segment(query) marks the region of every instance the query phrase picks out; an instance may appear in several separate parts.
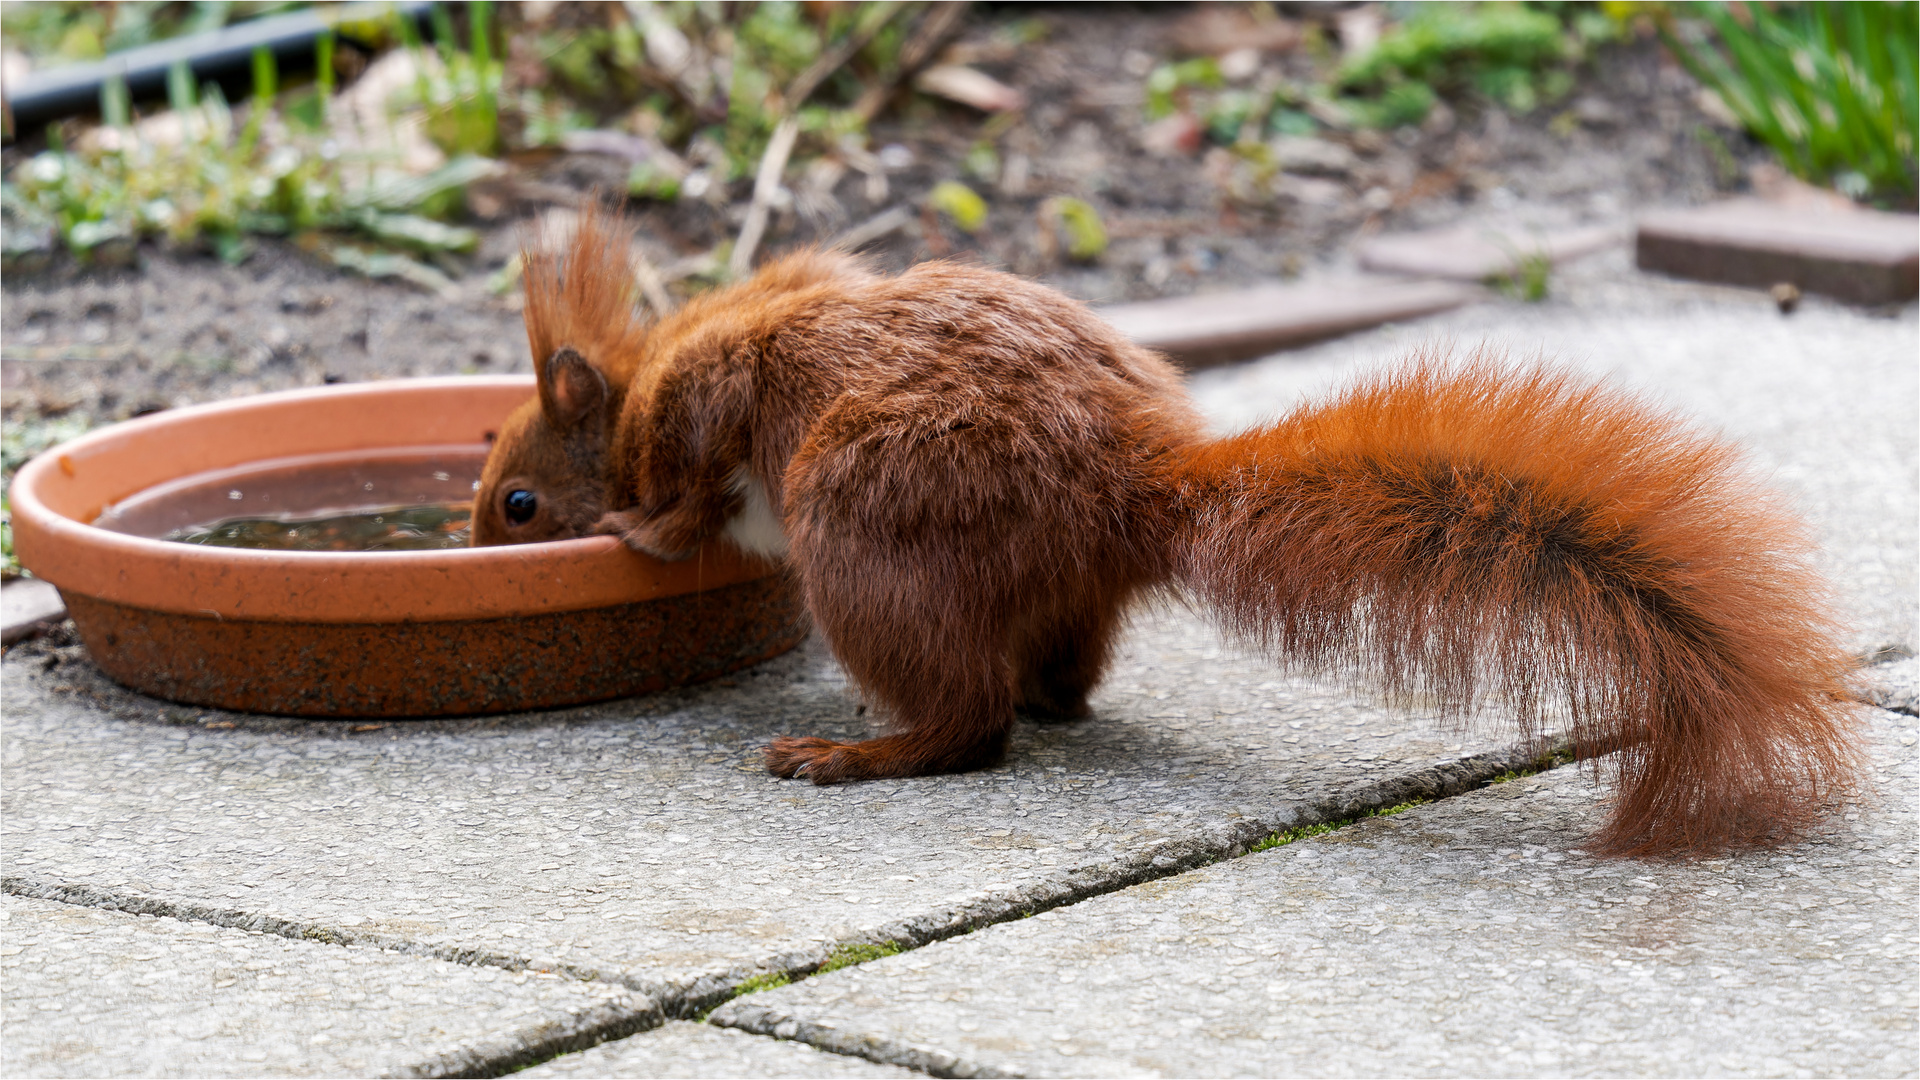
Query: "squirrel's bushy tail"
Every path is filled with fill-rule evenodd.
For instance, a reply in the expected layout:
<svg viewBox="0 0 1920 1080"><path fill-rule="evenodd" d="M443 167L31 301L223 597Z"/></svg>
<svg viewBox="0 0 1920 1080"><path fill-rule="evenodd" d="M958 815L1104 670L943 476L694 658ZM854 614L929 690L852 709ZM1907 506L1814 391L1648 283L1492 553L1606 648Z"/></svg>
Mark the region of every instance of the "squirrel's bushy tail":
<svg viewBox="0 0 1920 1080"><path fill-rule="evenodd" d="M1857 754L1841 687L1850 662L1834 643L1802 527L1740 472L1735 450L1639 403L1550 368L1514 369L1483 361L1450 368L1430 358L1301 409L1275 424L1203 447L1181 478L1191 521L1180 554L1185 582L1220 613L1229 629L1295 663L1370 677L1398 698L1428 694L1445 713L1469 712L1492 697L1530 733L1555 704L1565 709L1579 758L1611 753L1618 795L1598 847L1613 854L1703 853L1781 840L1808 824L1826 800L1848 785Z"/></svg>

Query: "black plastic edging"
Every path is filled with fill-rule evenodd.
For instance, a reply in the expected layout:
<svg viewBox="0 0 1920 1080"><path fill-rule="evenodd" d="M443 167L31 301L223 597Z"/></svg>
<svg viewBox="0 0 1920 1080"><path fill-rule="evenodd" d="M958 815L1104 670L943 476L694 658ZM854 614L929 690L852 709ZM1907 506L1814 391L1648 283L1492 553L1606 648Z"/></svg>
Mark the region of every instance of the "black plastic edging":
<svg viewBox="0 0 1920 1080"><path fill-rule="evenodd" d="M207 32L122 51L95 62L62 66L32 73L4 89L15 132L32 131L50 121L97 110L102 86L115 74L122 76L134 101L164 97L169 71L184 61L197 84L213 80L225 86L250 86L254 50L264 48L285 68L311 65L314 43L325 33L351 22L383 18L388 11L396 11L420 25L423 34L429 35L430 0L403 0L397 3L357 4L271 16Z"/></svg>

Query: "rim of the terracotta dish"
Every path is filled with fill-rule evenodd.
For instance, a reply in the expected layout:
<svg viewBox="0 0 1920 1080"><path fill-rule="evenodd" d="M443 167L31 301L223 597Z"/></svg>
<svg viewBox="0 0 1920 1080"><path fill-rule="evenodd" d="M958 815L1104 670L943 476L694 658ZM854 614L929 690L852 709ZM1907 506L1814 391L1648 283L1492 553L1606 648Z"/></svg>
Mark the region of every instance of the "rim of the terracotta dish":
<svg viewBox="0 0 1920 1080"><path fill-rule="evenodd" d="M629 550L609 536L537 544L408 552L277 552L184 544L114 532L91 524L104 507L161 484L201 473L308 453L397 450L453 445L484 445L484 434L535 391L532 376L455 376L346 384L278 392L170 410L97 429L39 454L17 472L10 491L15 548L24 567L63 590L148 610L267 621L350 623L469 620L587 609L672 596L760 578L777 568L717 541L686 562L667 563ZM460 392L493 398L503 405L489 420L410 410L428 418L404 441L345 438L325 448L307 432L311 448L290 454L279 448L117 488L107 481L77 479L87 466L125 454L128 442L186 434L182 428L210 434L223 424L255 414L331 411L373 404L407 413L408 398L418 403ZM51 498L58 483L86 489Z"/></svg>

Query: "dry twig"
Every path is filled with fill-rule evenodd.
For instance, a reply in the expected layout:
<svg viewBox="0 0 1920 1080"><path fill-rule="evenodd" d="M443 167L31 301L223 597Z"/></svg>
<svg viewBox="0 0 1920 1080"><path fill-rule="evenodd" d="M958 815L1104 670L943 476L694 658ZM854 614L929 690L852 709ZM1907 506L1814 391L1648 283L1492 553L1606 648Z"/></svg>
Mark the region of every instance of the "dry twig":
<svg viewBox="0 0 1920 1080"><path fill-rule="evenodd" d="M752 258L765 230L771 203L779 188L783 170L793 148L799 129L798 119L788 116L779 123L759 164L751 203L729 262L729 274L736 279L744 278L752 269Z"/></svg>
<svg viewBox="0 0 1920 1080"><path fill-rule="evenodd" d="M648 304L652 307L657 318L663 318L672 313L677 305L665 287L665 281L660 271L636 244L632 250L630 259L635 280Z"/></svg>
<svg viewBox="0 0 1920 1080"><path fill-rule="evenodd" d="M884 211L861 224L849 229L834 239L828 246L829 250L837 250L851 252L905 227L913 222L915 216L911 207L899 205Z"/></svg>

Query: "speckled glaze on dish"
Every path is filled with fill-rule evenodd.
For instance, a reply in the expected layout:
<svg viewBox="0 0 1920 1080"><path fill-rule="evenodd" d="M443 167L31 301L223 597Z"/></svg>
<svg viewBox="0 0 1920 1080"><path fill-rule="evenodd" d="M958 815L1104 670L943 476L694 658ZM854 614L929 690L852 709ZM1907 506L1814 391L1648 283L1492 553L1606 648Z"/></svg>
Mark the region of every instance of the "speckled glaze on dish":
<svg viewBox="0 0 1920 1080"><path fill-rule="evenodd" d="M804 637L805 623L794 585L779 569L717 542L686 562L669 564L629 551L608 537L501 548L375 553L272 552L170 543L93 527L103 510L159 483L261 461L383 454L406 448L480 447L506 414L533 394L530 376L407 380L295 391L171 411L103 429L43 453L19 472L11 492L16 550L27 569L59 587L88 651L107 674L133 688L172 700L252 711L317 716L442 716L555 707L641 693L717 676L783 652Z"/></svg>

